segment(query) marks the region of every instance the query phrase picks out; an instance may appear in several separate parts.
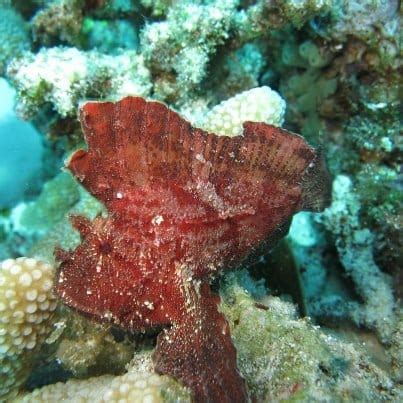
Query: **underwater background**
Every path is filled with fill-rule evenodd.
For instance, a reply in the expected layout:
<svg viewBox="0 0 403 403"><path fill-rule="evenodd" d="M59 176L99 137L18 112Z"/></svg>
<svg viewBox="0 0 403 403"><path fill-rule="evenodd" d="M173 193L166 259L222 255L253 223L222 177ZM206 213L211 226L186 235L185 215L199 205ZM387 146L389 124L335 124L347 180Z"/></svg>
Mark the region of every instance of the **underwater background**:
<svg viewBox="0 0 403 403"><path fill-rule="evenodd" d="M243 121L264 121L302 135L310 145L319 148L326 159L332 183L332 204L321 213L301 212L294 216L288 235L255 264L225 274L217 286L221 297L220 311L226 316L237 353L238 367L254 401L340 402L402 401L403 326L401 304L402 291L402 142L399 116L400 50L400 2L396 0L131 0L0 0L0 401L48 402L65 401L135 402L190 401L190 392L170 376L154 374L151 359L156 333L132 333L92 321L63 305L52 292L57 265L53 253L56 246L71 250L81 242L77 231L70 225L69 216L76 213L93 219L105 210L63 167L73 151L85 146L77 111L85 100L118 100L130 94L164 102L198 127L219 134L238 134Z"/></svg>

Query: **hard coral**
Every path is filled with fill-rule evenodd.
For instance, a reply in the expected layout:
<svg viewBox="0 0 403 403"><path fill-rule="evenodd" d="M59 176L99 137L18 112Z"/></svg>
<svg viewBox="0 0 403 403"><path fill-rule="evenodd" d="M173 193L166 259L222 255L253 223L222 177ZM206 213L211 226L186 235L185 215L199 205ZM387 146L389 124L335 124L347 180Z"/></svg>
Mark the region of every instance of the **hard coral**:
<svg viewBox="0 0 403 403"><path fill-rule="evenodd" d="M69 403L84 402L105 402L110 403L133 402L153 403L172 402L189 402L189 398L187 393L181 389L177 383L165 376L159 376L156 374L148 373L129 372L122 376L116 376L106 375L92 378L85 380L78 380L72 379L65 383L60 382L37 390L20 398L16 399L16 402L24 403L33 402L40 403L59 402L61 401Z"/></svg>
<svg viewBox="0 0 403 403"><path fill-rule="evenodd" d="M68 167L76 177L93 195L104 203L109 213L108 218L98 217L92 222L82 217L73 217L73 223L82 236L82 243L73 252L58 250L56 254L61 263L56 290L65 303L90 316L133 330L142 330L158 326L169 327L159 334L154 360L157 372L172 375L190 387L197 401L245 401L247 396L244 382L237 369L235 348L232 343L227 322L217 308L220 298L212 293L209 282L223 269L236 266L250 255L282 235L293 213L302 209L321 210L329 197L324 190L324 171L317 154L301 137L264 123L244 122L244 136L217 136L192 127L188 122L162 104L135 97L128 97L116 103L89 102L81 108L80 117L89 149L77 151L69 161Z"/></svg>
<svg viewBox="0 0 403 403"><path fill-rule="evenodd" d="M8 67L8 75L17 90L17 96L21 98L17 108L20 115L25 118L32 117L48 104L62 117L75 116L77 105L82 98L106 96L112 98L120 98L127 95L147 95L151 87L149 73L144 64L142 56L132 51L128 51L115 56L103 54L96 51L81 52L75 48L58 47L48 49L42 48L37 54L25 53L23 57L10 63Z"/></svg>
<svg viewBox="0 0 403 403"><path fill-rule="evenodd" d="M240 93L233 97L217 105L207 113L198 123L206 130L222 135L235 136L243 133L242 122L253 116L255 121L263 122L277 126L282 124L286 106L285 102L278 93L272 90L268 86L259 87Z"/></svg>
<svg viewBox="0 0 403 403"><path fill-rule="evenodd" d="M1 316L0 325L0 402L4 399L10 399L17 393L18 389L26 380L30 372L35 355L51 328L51 318L56 306L56 298L52 292L54 272L54 268L48 264L35 259L22 257L17 259L7 259L0 263L0 312Z"/></svg>
<svg viewBox="0 0 403 403"><path fill-rule="evenodd" d="M381 271L375 261L373 252L374 236L368 228L363 227L359 219L360 201L353 191L350 178L343 175L338 175L333 184L333 203L326 211L323 217L326 227L330 229L335 239L335 244L342 264L346 272L351 278L364 303L360 310L357 304L348 304L345 308L357 324L363 324L377 331L381 340L388 342L395 325L394 311L395 303L388 275ZM330 316L335 305L335 301L331 300ZM336 311L340 314L343 309L342 304Z"/></svg>

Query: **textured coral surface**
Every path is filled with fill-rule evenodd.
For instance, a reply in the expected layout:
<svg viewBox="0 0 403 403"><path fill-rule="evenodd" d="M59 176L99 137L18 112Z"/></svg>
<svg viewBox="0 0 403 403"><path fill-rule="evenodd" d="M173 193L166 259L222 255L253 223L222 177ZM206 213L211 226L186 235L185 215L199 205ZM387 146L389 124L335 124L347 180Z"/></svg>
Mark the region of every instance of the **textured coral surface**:
<svg viewBox="0 0 403 403"><path fill-rule="evenodd" d="M106 375L92 378L88 380L71 380L66 383L59 383L37 390L31 394L16 399L14 403L28 403L32 402L39 403L54 403L58 402L75 403L79 402L120 403L124 402L149 403L161 403L165 401L186 402L191 401L186 392L181 391L178 385L173 381L167 377L161 377L155 374L149 373L143 373L129 372L122 376L114 377L110 375Z"/></svg>
<svg viewBox="0 0 403 403"><path fill-rule="evenodd" d="M73 252L58 250L57 257L61 262L56 290L65 303L96 318L136 330L159 326L173 326L160 334L154 359L157 371L174 375L192 388L197 399L211 399L215 401L243 401L246 397L242 379L236 370L236 355L225 319L217 310L218 299L210 292L209 281L222 269L237 265L267 240L273 241L288 224L290 215L303 208L311 207L303 203L306 189L314 189L310 183L304 188L301 184L318 163L314 150L300 137L266 124L248 122L244 124L244 135L235 137L217 136L195 128L161 103L148 102L141 98L128 97L116 103L87 103L81 109L80 116L89 151L78 150L70 159L68 167L79 181L96 197L104 203L109 213L109 218L98 217L92 222L82 217L73 217L73 224L82 236L82 244ZM321 198L321 189L315 188L315 196Z"/></svg>
<svg viewBox="0 0 403 403"><path fill-rule="evenodd" d="M0 312L1 316L0 325L0 400L12 398L18 387L24 383L28 376L36 353L51 329L51 318L56 306L56 298L52 291L53 286L54 268L48 264L31 258L19 258L17 259L8 259L0 263Z"/></svg>

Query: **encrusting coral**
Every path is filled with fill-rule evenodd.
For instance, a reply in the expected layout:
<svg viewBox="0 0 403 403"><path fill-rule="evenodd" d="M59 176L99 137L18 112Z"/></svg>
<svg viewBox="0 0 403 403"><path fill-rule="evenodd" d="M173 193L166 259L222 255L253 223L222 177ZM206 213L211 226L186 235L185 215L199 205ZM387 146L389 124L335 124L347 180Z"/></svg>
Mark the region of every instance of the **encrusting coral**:
<svg viewBox="0 0 403 403"><path fill-rule="evenodd" d="M56 306L56 298L53 292L53 280L55 272L54 268L48 264L32 258L19 258L17 259L8 259L0 263L0 400L9 399L16 395L19 387L23 385L30 373L35 355L50 331L52 323L51 319Z"/></svg>
<svg viewBox="0 0 403 403"><path fill-rule="evenodd" d="M335 40L341 43L346 42L347 38L350 36L366 43L367 48L365 57L369 63L378 69L393 66L398 67L399 41L399 2L396 0L386 1L378 0L374 1L370 0L353 0L349 1L335 0L326 24L312 24L319 34L327 39Z"/></svg>
<svg viewBox="0 0 403 403"><path fill-rule="evenodd" d="M110 326L89 321L84 317L71 310L65 308L60 310L58 323L55 330L48 339L47 343L51 344L56 343L57 348L54 354L58 363L66 370L71 372L75 378L85 378L89 376L94 376L106 373L111 374L121 374L133 357L134 351L138 347L135 339L130 339L126 336L122 337L117 341L111 332Z"/></svg>
<svg viewBox="0 0 403 403"><path fill-rule="evenodd" d="M365 351L359 346L342 341L330 334L323 332L318 326L314 326L307 318L299 319L294 305L269 295L262 284L251 278L246 270L225 274L220 291L222 298L221 309L230 324L231 332L238 355L238 364L254 399L259 402L268 401L295 401L300 402L321 401L331 402L336 401L392 401L398 397L398 388L384 371L380 369L370 361Z"/></svg>
<svg viewBox="0 0 403 403"><path fill-rule="evenodd" d="M12 218L12 222L14 227L14 231L22 235L29 235L25 233L44 235L59 222L70 208L79 201L80 194L77 183L73 179L69 173L63 172L54 178L46 183L40 195L32 202L21 204L13 211Z"/></svg>
<svg viewBox="0 0 403 403"><path fill-rule="evenodd" d="M127 51L121 54L114 56L102 54L96 51L83 52L75 48L56 47L48 49L43 48L37 54L27 53L21 58L16 60L8 66L8 75L15 85L21 101L18 106L18 112L25 118L31 117L47 104L51 105L58 114L63 117L75 115L78 103L84 98L105 96L111 98L120 98L126 95L148 95L151 87L149 70L145 67L143 57L134 51Z"/></svg>

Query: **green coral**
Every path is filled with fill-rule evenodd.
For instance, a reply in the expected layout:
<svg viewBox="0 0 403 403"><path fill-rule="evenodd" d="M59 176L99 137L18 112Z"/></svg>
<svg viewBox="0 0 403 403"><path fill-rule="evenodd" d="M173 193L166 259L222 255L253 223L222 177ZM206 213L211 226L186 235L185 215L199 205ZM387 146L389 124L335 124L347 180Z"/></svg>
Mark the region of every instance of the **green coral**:
<svg viewBox="0 0 403 403"><path fill-rule="evenodd" d="M323 123L320 116L326 113L327 102L336 92L339 86L338 78L330 75L323 74L323 68L329 64L333 57L331 53L327 50L310 40L306 40L301 43L297 43L291 34L291 39L286 40L281 46L280 55L280 64L279 61L276 68L280 70L283 77L280 84L280 91L282 94L291 105L291 107L288 112L288 118L289 122L298 122L299 129L306 138L317 143L319 139L318 135L323 128Z"/></svg>
<svg viewBox="0 0 403 403"><path fill-rule="evenodd" d="M155 17L160 17L166 14L171 6L173 2L173 0L141 0L141 4L146 8L151 10L151 14Z"/></svg>
<svg viewBox="0 0 403 403"><path fill-rule="evenodd" d="M235 51L227 53L224 58L214 65L211 72L212 80L208 85L214 90L214 94L218 101L226 97L233 96L240 92L259 86L259 80L266 63L262 49L262 47L254 43L248 43Z"/></svg>
<svg viewBox="0 0 403 403"><path fill-rule="evenodd" d="M322 127L322 124L318 113L324 101L336 92L337 88L337 79L333 78L329 79L323 76L319 70L312 68L308 68L304 73L300 73L293 75L286 80L281 87L281 91L284 97L296 108L289 113L299 114L302 115L301 133L308 138L315 140Z"/></svg>
<svg viewBox="0 0 403 403"><path fill-rule="evenodd" d="M138 46L138 32L132 21L124 19L114 20L112 21L104 19L95 19L88 17L86 17L83 22L82 32L85 37L86 47L92 49L96 49L100 52L105 53L116 53L124 49L136 49Z"/></svg>
<svg viewBox="0 0 403 403"><path fill-rule="evenodd" d="M396 170L385 166L379 166L375 164L365 164L356 177L356 189L361 198L366 204L366 208L365 213L367 221L382 224L386 217L391 216L395 222L394 226L398 227L399 213L402 194L396 183L399 181L399 175Z"/></svg>

